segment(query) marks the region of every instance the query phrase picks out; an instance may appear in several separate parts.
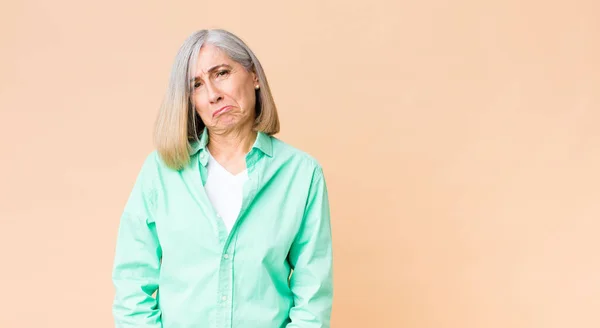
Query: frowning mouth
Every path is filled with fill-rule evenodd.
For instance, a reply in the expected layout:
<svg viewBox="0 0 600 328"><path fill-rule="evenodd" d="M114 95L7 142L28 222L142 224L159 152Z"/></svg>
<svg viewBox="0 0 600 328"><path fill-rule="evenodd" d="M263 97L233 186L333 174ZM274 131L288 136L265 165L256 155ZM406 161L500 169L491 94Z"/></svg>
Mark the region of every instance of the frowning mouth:
<svg viewBox="0 0 600 328"><path fill-rule="evenodd" d="M213 113L213 117L217 117L216 116L228 111L234 107L232 106L224 106Z"/></svg>

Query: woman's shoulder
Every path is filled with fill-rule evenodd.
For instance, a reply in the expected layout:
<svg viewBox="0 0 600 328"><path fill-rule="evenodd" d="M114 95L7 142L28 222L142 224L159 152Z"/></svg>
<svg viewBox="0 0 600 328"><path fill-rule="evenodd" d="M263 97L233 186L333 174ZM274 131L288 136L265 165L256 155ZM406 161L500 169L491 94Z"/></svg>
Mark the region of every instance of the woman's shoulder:
<svg viewBox="0 0 600 328"><path fill-rule="evenodd" d="M165 163L160 154L158 150L154 149L146 153L145 157L143 158L141 167L140 174L150 180L155 180L169 172L177 172L177 170L172 169Z"/></svg>
<svg viewBox="0 0 600 328"><path fill-rule="evenodd" d="M158 169L165 164L162 161L158 152L156 149L154 149L147 153L146 154L142 164L142 170L154 170Z"/></svg>
<svg viewBox="0 0 600 328"><path fill-rule="evenodd" d="M150 180L154 180L160 168L160 158L156 150L152 150L146 154L142 161L140 166L138 175L138 179Z"/></svg>
<svg viewBox="0 0 600 328"><path fill-rule="evenodd" d="M322 168L320 163L318 159L312 154L308 151L300 148L287 142L273 136L273 156L277 159L279 159L287 162L290 161L296 162L297 164L305 166L312 169L321 170Z"/></svg>

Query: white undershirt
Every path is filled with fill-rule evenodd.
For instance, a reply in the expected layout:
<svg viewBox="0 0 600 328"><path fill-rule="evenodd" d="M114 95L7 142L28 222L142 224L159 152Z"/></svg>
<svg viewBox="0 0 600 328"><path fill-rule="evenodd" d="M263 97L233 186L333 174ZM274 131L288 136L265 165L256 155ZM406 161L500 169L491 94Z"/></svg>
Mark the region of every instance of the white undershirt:
<svg viewBox="0 0 600 328"><path fill-rule="evenodd" d="M216 212L223 221L226 227L228 232L230 232L240 212L243 195L243 187L248 178L246 170L236 175L232 174L228 171L220 164L216 160L207 150L209 157L207 165L207 180L205 186L206 193Z"/></svg>

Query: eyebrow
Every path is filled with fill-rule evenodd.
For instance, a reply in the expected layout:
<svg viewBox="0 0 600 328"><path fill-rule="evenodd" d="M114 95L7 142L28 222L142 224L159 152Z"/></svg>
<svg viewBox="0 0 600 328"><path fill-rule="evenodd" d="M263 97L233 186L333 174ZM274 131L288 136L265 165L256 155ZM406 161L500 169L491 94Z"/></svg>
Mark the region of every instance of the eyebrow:
<svg viewBox="0 0 600 328"><path fill-rule="evenodd" d="M207 73L211 73L220 68L225 67L230 69L233 68L229 65L224 63L223 64L219 64L212 67L208 69ZM194 82L198 80L201 77L197 76L193 78L195 79L191 79L190 82Z"/></svg>

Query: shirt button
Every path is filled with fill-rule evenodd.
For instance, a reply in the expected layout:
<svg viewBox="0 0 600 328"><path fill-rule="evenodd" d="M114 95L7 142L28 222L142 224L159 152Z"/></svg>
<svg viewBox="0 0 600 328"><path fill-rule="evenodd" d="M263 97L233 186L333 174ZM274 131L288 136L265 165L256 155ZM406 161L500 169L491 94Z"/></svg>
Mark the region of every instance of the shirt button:
<svg viewBox="0 0 600 328"><path fill-rule="evenodd" d="M227 300L227 296L222 296L221 300L222 298L222 301L226 301Z"/></svg>
<svg viewBox="0 0 600 328"><path fill-rule="evenodd" d="M225 259L228 259L229 257L228 253L227 255L226 253L224 256Z"/></svg>

